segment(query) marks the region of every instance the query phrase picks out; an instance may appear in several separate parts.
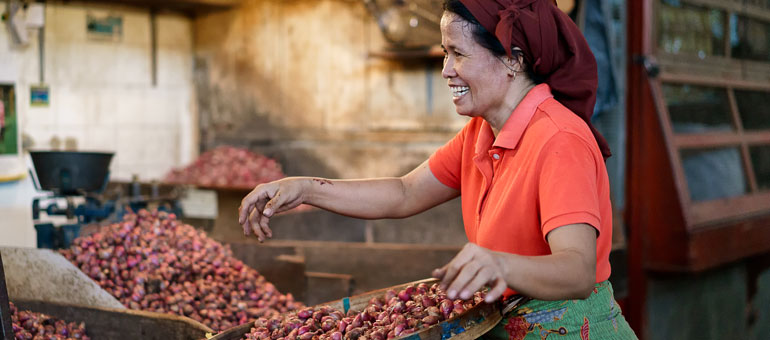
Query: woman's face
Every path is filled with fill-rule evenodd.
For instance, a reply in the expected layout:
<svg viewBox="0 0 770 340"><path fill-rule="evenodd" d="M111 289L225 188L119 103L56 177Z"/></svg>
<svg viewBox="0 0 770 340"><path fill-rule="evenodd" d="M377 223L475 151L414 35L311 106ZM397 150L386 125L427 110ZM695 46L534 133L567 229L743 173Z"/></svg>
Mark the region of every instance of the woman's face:
<svg viewBox="0 0 770 340"><path fill-rule="evenodd" d="M486 118L496 114L501 108L509 87L508 70L501 59L492 54L492 52L477 43L472 36L472 26L458 15L454 13L445 11L442 17L440 25L442 36L442 44L445 51L444 65L442 71L442 76L447 79L458 114L472 117L479 116Z"/></svg>

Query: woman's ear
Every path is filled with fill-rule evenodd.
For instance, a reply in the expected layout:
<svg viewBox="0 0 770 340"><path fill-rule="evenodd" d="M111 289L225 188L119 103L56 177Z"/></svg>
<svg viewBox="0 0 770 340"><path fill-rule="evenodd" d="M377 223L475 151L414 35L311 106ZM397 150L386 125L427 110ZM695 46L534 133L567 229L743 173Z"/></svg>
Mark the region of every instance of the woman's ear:
<svg viewBox="0 0 770 340"><path fill-rule="evenodd" d="M509 76L513 76L515 80L516 73L520 71L516 68L518 68L517 63L514 58L506 56L503 59L504 66L508 69L508 74Z"/></svg>

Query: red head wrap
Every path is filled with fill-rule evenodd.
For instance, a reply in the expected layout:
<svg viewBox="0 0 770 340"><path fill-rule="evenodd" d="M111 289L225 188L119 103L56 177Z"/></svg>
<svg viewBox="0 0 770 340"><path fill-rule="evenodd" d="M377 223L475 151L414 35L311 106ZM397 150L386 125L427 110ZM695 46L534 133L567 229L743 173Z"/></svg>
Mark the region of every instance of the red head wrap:
<svg viewBox="0 0 770 340"><path fill-rule="evenodd" d="M486 30L494 34L510 56L512 46L521 48L525 60L535 73L544 77L545 81L551 88L556 99L583 119L589 126L605 159L611 155L607 142L593 126L590 120L595 104L598 79L596 61L583 35L571 19L554 5L553 0L460 0Z"/></svg>

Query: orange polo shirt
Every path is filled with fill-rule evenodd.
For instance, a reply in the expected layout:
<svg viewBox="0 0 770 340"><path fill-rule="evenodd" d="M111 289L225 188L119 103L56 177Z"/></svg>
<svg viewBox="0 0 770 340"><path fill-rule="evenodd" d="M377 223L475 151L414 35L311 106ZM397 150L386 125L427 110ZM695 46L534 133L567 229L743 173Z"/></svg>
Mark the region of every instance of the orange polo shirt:
<svg viewBox="0 0 770 340"><path fill-rule="evenodd" d="M484 119L475 117L451 140L432 155L429 161L430 170L440 182L461 192L462 210L465 229L469 241L491 250L531 256L551 254L546 238L547 233L561 226L579 223L589 224L598 231L596 260L596 283L608 279L610 272L609 256L612 236L612 216L608 175L602 155L590 130L583 120L554 99L547 84L540 84L533 88L520 103L495 138L490 126ZM513 293L509 288L505 295Z"/></svg>

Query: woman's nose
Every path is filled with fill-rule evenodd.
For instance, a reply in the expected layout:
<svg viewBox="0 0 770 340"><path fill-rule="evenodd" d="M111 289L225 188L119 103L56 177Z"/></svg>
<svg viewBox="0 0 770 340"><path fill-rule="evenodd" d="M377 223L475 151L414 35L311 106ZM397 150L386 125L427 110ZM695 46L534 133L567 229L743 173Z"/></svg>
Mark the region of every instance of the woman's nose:
<svg viewBox="0 0 770 340"><path fill-rule="evenodd" d="M442 77L446 79L456 76L456 73L454 68L454 64L452 59L448 57L446 57L442 70Z"/></svg>

